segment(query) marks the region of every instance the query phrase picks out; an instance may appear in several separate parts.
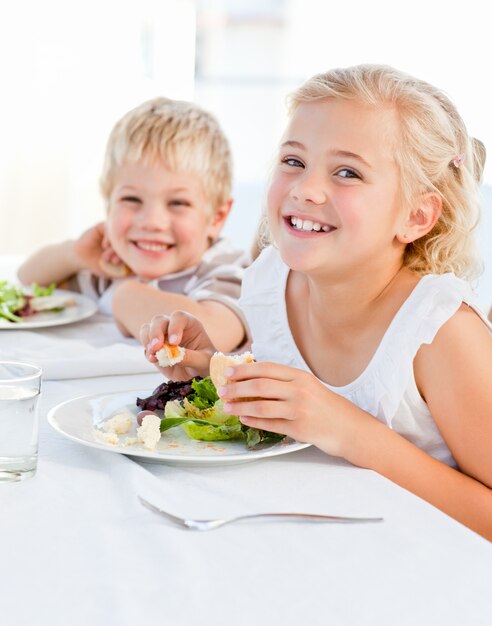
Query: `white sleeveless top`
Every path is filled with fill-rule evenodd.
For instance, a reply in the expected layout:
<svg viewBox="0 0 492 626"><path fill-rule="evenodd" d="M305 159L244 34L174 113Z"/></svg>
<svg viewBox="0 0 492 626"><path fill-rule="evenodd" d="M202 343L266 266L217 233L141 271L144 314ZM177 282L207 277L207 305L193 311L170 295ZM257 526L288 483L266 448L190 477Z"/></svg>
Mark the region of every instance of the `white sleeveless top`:
<svg viewBox="0 0 492 626"><path fill-rule="evenodd" d="M390 427L435 458L451 466L457 465L416 386L413 369L413 360L421 345L431 343L441 326L453 316L463 302L473 307L487 325L492 337L492 326L472 303L474 296L469 284L450 273L441 275L426 275L420 280L393 319L366 369L353 381L341 387L325 386L346 398ZM289 327L285 299L286 283L289 271L275 248L269 246L245 272L240 303L248 321L253 339L252 351L257 361L270 361L310 371L296 345Z"/></svg>

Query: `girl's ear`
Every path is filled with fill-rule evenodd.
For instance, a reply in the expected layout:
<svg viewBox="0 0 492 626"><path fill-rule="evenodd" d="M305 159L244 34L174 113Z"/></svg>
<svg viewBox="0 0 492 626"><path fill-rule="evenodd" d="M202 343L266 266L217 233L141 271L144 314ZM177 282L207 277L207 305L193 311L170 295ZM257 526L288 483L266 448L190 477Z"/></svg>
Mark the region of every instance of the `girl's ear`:
<svg viewBox="0 0 492 626"><path fill-rule="evenodd" d="M222 229L231 209L233 201L231 197L229 200L228 200L215 211L210 222L208 235L213 239L217 237Z"/></svg>
<svg viewBox="0 0 492 626"><path fill-rule="evenodd" d="M422 195L418 198L409 214L405 224L402 226L401 231L396 234L398 241L405 244L410 243L424 236L431 231L442 213L442 200L438 193L430 192Z"/></svg>

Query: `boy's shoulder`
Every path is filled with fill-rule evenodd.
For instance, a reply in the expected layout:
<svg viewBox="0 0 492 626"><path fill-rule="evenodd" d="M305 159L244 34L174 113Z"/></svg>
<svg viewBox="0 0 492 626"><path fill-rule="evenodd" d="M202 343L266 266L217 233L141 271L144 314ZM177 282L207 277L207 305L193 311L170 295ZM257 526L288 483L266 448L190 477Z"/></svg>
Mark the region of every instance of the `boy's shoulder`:
<svg viewBox="0 0 492 626"><path fill-rule="evenodd" d="M163 276L155 282L161 290L184 294L194 299L203 299L205 292L213 291L215 295L224 291L229 294L233 291L239 298L239 291L243 278L245 270L251 262L249 255L244 251L234 246L229 240L222 238L212 244L210 248L206 251L201 260L195 267L170 275Z"/></svg>
<svg viewBox="0 0 492 626"><path fill-rule="evenodd" d="M248 267L252 261L250 254L244 250L237 247L227 238L220 238L213 243L205 253L196 269L196 273L200 275L210 272L215 268L224 268L228 266L244 268Z"/></svg>

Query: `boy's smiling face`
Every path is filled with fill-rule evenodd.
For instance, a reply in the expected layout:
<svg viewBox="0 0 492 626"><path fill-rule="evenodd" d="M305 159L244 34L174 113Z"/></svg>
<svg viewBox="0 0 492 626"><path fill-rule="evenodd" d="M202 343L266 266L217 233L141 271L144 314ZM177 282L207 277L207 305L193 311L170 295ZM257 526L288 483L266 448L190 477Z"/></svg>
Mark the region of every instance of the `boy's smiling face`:
<svg viewBox="0 0 492 626"><path fill-rule="evenodd" d="M157 164L132 163L121 166L115 173L113 189L109 199L107 226L108 237L112 247L121 259L136 275L146 279L152 279L189 268L198 264L213 239L219 234L230 209L230 202L214 212L208 201L202 184L197 174L170 171L163 163Z"/></svg>

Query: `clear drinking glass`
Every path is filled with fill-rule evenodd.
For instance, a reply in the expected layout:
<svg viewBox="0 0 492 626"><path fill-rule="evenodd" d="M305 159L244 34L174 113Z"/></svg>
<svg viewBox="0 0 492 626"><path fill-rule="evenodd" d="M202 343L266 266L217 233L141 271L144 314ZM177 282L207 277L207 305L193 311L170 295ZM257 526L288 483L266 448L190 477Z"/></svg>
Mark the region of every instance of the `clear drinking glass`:
<svg viewBox="0 0 492 626"><path fill-rule="evenodd" d="M37 465L39 424L38 417L38 401L40 393L42 372L39 367L23 363L8 361L0 361L0 481L16 481L31 477L35 474Z"/></svg>

